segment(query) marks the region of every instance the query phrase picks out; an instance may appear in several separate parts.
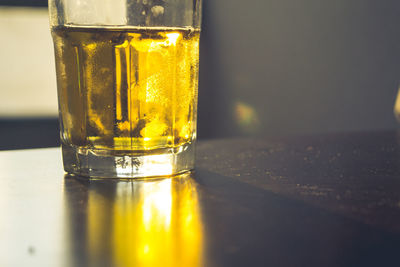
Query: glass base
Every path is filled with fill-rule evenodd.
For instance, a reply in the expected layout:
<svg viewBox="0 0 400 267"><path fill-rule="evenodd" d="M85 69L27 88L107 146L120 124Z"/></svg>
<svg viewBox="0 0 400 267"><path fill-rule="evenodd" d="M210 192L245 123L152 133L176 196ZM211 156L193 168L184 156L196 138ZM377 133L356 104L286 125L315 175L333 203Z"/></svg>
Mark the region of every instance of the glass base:
<svg viewBox="0 0 400 267"><path fill-rule="evenodd" d="M149 177L170 176L186 172L194 169L194 143L174 148L168 148L142 152L122 151L81 148L66 145L62 145L64 169L67 173L94 178L142 178Z"/></svg>

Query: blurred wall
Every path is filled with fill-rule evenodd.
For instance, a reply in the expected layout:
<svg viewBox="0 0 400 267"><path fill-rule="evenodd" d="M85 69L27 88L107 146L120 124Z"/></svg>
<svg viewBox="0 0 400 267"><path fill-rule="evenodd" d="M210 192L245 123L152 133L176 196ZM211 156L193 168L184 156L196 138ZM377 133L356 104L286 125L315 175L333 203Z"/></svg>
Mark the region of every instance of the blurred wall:
<svg viewBox="0 0 400 267"><path fill-rule="evenodd" d="M46 8L37 8L0 6L0 119L6 118L37 117L56 117L58 113L57 110L57 100L54 55L49 25L48 13Z"/></svg>
<svg viewBox="0 0 400 267"><path fill-rule="evenodd" d="M209 1L205 0L201 56L199 114L200 137L216 136L293 134L385 129L397 127L392 110L400 78L400 1L396 0L304 0L300 1L290 0L227 0Z"/></svg>

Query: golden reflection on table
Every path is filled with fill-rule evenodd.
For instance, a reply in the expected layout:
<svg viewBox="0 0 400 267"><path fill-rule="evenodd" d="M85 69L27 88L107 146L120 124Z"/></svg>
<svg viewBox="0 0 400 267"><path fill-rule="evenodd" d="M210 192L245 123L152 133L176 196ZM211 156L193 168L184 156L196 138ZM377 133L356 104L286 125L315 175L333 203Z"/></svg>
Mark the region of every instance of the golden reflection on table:
<svg viewBox="0 0 400 267"><path fill-rule="evenodd" d="M70 218L68 230L70 234L71 258L83 258L87 266L203 266L203 231L200 211L195 183L191 173L172 178L145 180L120 180L116 181L102 180L84 180L77 178L65 177L67 215L66 219ZM85 209L80 215L69 196L74 190L82 191L86 196L83 205ZM86 230L82 238L82 233L74 232L76 228L75 223L85 223ZM82 248L86 251L80 251L79 245L75 245L79 239L85 243Z"/></svg>

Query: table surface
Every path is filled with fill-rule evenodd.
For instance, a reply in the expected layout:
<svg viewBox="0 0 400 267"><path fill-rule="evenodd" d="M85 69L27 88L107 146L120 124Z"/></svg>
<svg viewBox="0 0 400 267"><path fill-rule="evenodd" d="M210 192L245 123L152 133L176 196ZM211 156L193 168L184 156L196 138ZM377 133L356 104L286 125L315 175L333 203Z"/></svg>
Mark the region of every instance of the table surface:
<svg viewBox="0 0 400 267"><path fill-rule="evenodd" d="M6 151L0 153L0 266L273 266L400 266L400 160L400 135L396 132L377 132L323 135L285 138L225 139L199 142L197 148L197 167L194 173L175 178L143 180L89 180L70 177L63 173L59 148Z"/></svg>

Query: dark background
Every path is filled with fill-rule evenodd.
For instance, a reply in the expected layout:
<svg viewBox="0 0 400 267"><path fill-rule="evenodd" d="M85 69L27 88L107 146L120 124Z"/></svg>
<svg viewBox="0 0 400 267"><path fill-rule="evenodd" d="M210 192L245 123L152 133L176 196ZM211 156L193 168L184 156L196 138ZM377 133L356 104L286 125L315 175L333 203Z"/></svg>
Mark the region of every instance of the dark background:
<svg viewBox="0 0 400 267"><path fill-rule="evenodd" d="M47 7L48 1L46 0L0 0L0 5L9 6L32 6L43 7Z"/></svg>
<svg viewBox="0 0 400 267"><path fill-rule="evenodd" d="M211 106L219 110L218 103L223 103L223 108L228 114L223 113L213 121L214 131L208 130L217 136L262 134L267 135L281 135L372 130L394 128L396 124L393 114L393 107L400 77L400 1L394 0L331 0L253 0L245 1L233 0L205 1L204 3L204 27L202 43L200 103L200 130L204 130L202 118L214 119L213 113L204 110L206 99L211 102L215 101ZM239 120L238 107L242 102L253 109L258 118L246 123Z"/></svg>
<svg viewBox="0 0 400 267"><path fill-rule="evenodd" d="M199 110L198 130L200 139L237 136L273 136L392 129L398 127L393 115L393 107L398 88L400 73L400 0L333 0L251 0L247 1L233 0L204 1L200 67ZM9 141L0 148L5 149L36 146L40 143L47 146L58 144L57 120L40 118L34 119L12 119L2 118L0 122L0 139ZM47 6L47 1L0 0L0 5L27 6Z"/></svg>

